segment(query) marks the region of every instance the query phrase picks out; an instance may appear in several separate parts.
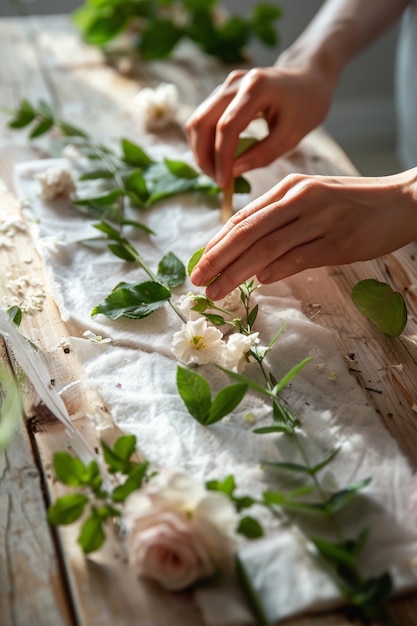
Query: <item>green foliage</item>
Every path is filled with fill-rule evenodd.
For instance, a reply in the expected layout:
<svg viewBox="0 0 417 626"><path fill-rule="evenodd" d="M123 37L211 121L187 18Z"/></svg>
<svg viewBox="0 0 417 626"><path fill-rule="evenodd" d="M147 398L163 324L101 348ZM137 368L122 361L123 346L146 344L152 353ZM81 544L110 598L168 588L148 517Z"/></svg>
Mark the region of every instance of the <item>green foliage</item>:
<svg viewBox="0 0 417 626"><path fill-rule="evenodd" d="M119 283L106 298L104 302L93 308L91 314L92 318L99 314L105 315L108 319L115 320L120 317L124 317L132 319L143 319L165 304L171 297L171 292L164 286L158 282L150 281L139 283Z"/></svg>
<svg viewBox="0 0 417 626"><path fill-rule="evenodd" d="M3 452L9 443L15 429L22 416L22 408L19 390L16 380L12 373L4 366L0 364L0 453Z"/></svg>
<svg viewBox="0 0 417 626"><path fill-rule="evenodd" d="M56 452L53 457L53 468L57 479L66 486L77 488L77 492L64 495L56 499L54 503L48 508L48 521L54 526L71 524L83 518L78 540L84 553L88 554L100 548L105 540L104 524L110 519L121 516L121 510L117 505L122 504L133 491L141 488L143 481L148 479L147 473L148 465L146 461L141 463L131 460L136 448L136 438L132 435L125 435L116 440L113 448L101 440L104 461L109 475L115 474L119 477L118 484L111 490L103 488L104 479L101 474L97 461L93 460L87 464L77 457L72 455L65 451Z"/></svg>
<svg viewBox="0 0 417 626"><path fill-rule="evenodd" d="M247 384L239 384L227 386L220 390L213 400L212 400L210 387L204 377L195 371L178 366L177 369L177 387L179 394L191 415L202 425L207 426L215 423L230 413L236 408L243 398L247 390Z"/></svg>
<svg viewBox="0 0 417 626"><path fill-rule="evenodd" d="M219 13L217 0L111 0L85 0L84 4L73 13L73 20L87 43L98 46L105 46L123 32L130 31L137 38L133 43L143 61L170 57L180 40L191 40L206 53L226 63L240 63L244 58L247 47L252 40L257 40L265 46L274 47L278 42L275 23L282 15L282 11L275 4L263 3L256 5L246 17L232 14Z"/></svg>
<svg viewBox="0 0 417 626"><path fill-rule="evenodd" d="M351 294L352 299L355 305L361 313L367 317L376 327L384 333L390 336L397 336L401 334L407 322L407 310L403 296L399 292L395 292L388 284L372 279L366 279L357 283L354 287Z"/></svg>

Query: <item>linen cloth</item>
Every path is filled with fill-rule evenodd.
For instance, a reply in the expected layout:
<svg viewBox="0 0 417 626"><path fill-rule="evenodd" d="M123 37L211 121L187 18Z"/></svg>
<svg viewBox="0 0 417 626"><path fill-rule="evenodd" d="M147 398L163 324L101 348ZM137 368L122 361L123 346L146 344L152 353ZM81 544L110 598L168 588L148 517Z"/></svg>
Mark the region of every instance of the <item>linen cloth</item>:
<svg viewBox="0 0 417 626"><path fill-rule="evenodd" d="M233 473L240 494L260 497L263 491L295 488L294 475L278 473L261 466L262 461L302 462L298 449L285 435L255 435L252 429L271 424L271 408L260 396L250 392L232 415L211 427L202 427L188 413L176 390L176 363L170 349L173 334L181 328L181 322L167 305L144 320L108 320L101 315L91 319L90 313L120 281L139 282L147 279L143 270L112 255L109 251L80 245L79 241L99 235L93 225L96 221L76 213L68 200L43 201L36 176L58 162L50 160L23 163L16 168L16 187L37 246L43 258L47 282L70 334L68 340L84 367L89 382L94 385L113 418L124 432L136 434L140 452L156 466L168 466L188 472L204 480L221 479ZM261 344L266 345L284 323L288 324L268 358L268 367L277 379L308 355L313 358L284 391L283 397L302 424L299 437L312 465L320 461L337 445L342 449L320 475L323 488L334 491L370 476L373 480L339 516L344 538L355 537L366 527L371 534L360 560L363 574L371 577L389 569L399 590L416 585L417 517L415 498L417 486L413 472L397 444L383 426L339 354L330 332L307 319L283 283L257 289L253 301L259 303L259 313L254 330L260 331ZM272 623L301 611L326 607L342 601L334 581L310 551L309 533L332 537L332 531L315 518L297 518L288 527L280 526L265 510L255 511L267 531L264 537L253 542L242 541L239 554ZM163 254L172 251L186 264L192 253L204 245L220 226L219 212L207 199L192 194L167 199L147 211L133 214L157 234L150 237L127 230L125 234L154 271ZM208 626L228 626L253 623L251 617L235 589L208 584L194 593ZM271 187L282 174L282 159L279 168L274 165L249 175L253 196ZM201 370L215 392L233 381L210 365ZM153 149L153 157L169 156L191 161L191 155L160 146ZM82 336L87 329L112 341L108 343L90 342ZM189 283L173 291L179 295L197 290ZM251 364L244 373L257 379L258 370ZM238 200L241 206L249 199L244 196Z"/></svg>

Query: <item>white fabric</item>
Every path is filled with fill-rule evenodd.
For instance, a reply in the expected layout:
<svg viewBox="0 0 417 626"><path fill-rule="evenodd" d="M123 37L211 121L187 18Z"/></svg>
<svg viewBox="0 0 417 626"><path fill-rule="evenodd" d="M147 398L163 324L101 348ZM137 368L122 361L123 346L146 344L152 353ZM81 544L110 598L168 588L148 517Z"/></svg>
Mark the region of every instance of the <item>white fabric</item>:
<svg viewBox="0 0 417 626"><path fill-rule="evenodd" d="M417 166L417 2L413 1L405 12L402 20L398 44L396 71L396 99L398 142L398 152L400 160L404 168L411 168Z"/></svg>
<svg viewBox="0 0 417 626"><path fill-rule="evenodd" d="M94 250L79 245L76 241L98 235L90 220L76 214L65 200L47 204L40 198L35 175L51 165L46 161L19 165L15 182L21 198L29 198L31 209L26 212L43 258L48 282L72 337L68 339L110 412L123 431L137 435L139 449L152 463L183 469L205 480L234 474L240 493L258 496L266 489L290 488L291 476L261 469L261 460L301 461L298 451L284 435L254 435L250 412L257 426L270 424L270 406L251 392L233 415L206 429L191 418L177 393L175 378L177 364L169 351L173 333L180 328L180 321L167 306L141 322L123 319L112 323L101 315L92 321L89 313L120 281L139 282L146 278L141 270L103 250ZM337 489L371 476L372 482L340 518L346 538L369 526L372 534L361 558L364 574L375 575L390 568L400 589L417 583L411 560L417 556L417 514L411 502L417 486L408 463L351 376L328 331L305 318L298 305L285 290L285 283L260 288L255 297L261 308L256 326L265 345L286 321L287 326L267 361L277 379L309 354L314 359L292 382L283 395L303 424L300 436L312 464L321 460L337 445L343 446L334 460L323 472L323 485ZM327 606L341 599L332 578L312 559L303 530L328 534L328 530L314 520L284 529L263 510L257 511L267 530L265 538L255 542L242 542L240 554L272 622L303 610ZM154 269L162 256L171 250L185 262L219 227L219 213L201 198L186 196L167 200L147 212L134 214L157 233L155 237L125 233ZM250 617L236 594L221 586L201 587L195 594L208 625L223 626L250 623ZM270 187L282 173L282 164L251 175L257 193ZM209 366L202 371L216 391L230 380ZM112 340L110 344L92 343L81 336L88 329ZM258 370L253 364L245 373L256 378ZM188 283L178 294L187 292L192 285Z"/></svg>

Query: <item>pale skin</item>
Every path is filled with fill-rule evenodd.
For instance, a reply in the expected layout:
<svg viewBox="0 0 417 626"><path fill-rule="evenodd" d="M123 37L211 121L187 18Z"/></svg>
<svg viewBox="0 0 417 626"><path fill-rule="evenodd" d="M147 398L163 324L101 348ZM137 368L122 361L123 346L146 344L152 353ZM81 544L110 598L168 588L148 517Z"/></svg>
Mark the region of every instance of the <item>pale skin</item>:
<svg viewBox="0 0 417 626"><path fill-rule="evenodd" d="M417 238L417 168L389 176L372 178L290 175L231 218L207 246L203 256L191 275L194 285L207 285L207 296L214 299L223 297L242 282L256 274L261 283L271 283L311 267L341 264L370 259L393 251ZM346 63L386 30L401 15L409 0L328 0L308 27L295 43L281 55L273 67L232 72L223 84L201 104L187 123L189 141L199 166L225 189L234 177L252 169L265 166L295 146L308 133L324 120L330 106L334 90ZM234 161L233 157L240 134L261 113L269 127L269 135Z"/></svg>

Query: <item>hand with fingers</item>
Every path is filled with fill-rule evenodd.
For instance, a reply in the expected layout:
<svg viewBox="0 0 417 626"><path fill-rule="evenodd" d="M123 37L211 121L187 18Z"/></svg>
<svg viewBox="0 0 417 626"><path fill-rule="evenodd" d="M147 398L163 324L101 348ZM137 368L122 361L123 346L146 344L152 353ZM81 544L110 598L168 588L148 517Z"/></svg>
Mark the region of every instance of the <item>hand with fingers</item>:
<svg viewBox="0 0 417 626"><path fill-rule="evenodd" d="M213 300L221 299L241 283L255 275L261 283L273 283L308 268L330 265L338 265L371 259L391 252L417 239L417 168L390 176L373 178L310 176L298 174L290 174L269 191L233 216L208 244L202 257L191 274L191 281L198 286L208 285L205 294Z"/></svg>

